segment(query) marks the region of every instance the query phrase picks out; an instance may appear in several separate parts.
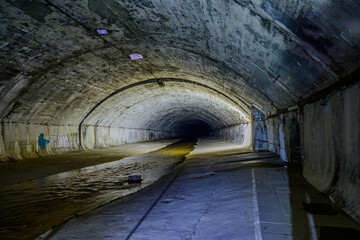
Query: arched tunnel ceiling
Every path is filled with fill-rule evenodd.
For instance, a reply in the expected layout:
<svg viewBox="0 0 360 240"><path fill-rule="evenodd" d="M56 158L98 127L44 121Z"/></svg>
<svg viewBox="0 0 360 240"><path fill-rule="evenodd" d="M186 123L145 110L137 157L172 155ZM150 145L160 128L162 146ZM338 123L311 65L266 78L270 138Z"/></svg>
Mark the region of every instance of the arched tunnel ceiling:
<svg viewBox="0 0 360 240"><path fill-rule="evenodd" d="M3 121L10 121L63 124L79 124L90 110L105 98L119 89L138 82L156 78L172 78L185 79L204 84L243 103L248 107L256 106L266 113L291 106L307 96L335 82L359 67L360 53L358 49L360 41L360 4L357 0L341 1L323 1L301 0L296 1L264 0L243 1L239 0L178 1L124 0L86 0L78 1L64 0L10 1L0 0L1 20L0 29L2 33L0 45L1 55L1 102L0 109ZM144 58L133 62L128 58L131 53L143 54ZM98 35L95 29L108 29L109 35Z"/></svg>
<svg viewBox="0 0 360 240"><path fill-rule="evenodd" d="M144 84L135 86L110 97L105 101L96 107L84 120L82 124L89 125L131 128L141 128L157 130L180 131L182 126L189 122L204 122L214 130L248 122L251 116L242 111L241 105L207 87L196 85L176 79L165 79L158 83L155 81L151 82L149 81Z"/></svg>

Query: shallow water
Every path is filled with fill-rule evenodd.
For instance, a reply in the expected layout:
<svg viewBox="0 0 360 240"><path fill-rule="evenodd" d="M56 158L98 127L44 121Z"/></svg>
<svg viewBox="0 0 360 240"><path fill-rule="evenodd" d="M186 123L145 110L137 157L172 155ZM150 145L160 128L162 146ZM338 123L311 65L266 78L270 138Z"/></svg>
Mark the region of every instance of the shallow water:
<svg viewBox="0 0 360 240"><path fill-rule="evenodd" d="M126 158L118 161L107 163L97 165L53 175L0 188L0 233L1 239L34 239L47 230L62 223L72 217L78 215L83 214L118 198L135 192L149 185L168 172L184 160L186 155L193 150L194 141L180 141L159 150L149 153ZM142 175L143 182L137 184L127 184L127 177L130 175Z"/></svg>

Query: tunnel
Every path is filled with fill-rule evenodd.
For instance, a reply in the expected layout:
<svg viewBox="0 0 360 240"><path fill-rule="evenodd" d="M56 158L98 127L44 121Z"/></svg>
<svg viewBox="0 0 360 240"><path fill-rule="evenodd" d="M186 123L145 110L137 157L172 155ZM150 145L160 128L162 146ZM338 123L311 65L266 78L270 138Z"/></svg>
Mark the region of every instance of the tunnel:
<svg viewBox="0 0 360 240"><path fill-rule="evenodd" d="M103 99L89 111L89 113L81 120L79 128L79 136L81 148L106 147L135 141L154 140L165 136L167 137L184 136L182 137L220 135L219 130L228 128L231 126L237 126L242 129L251 128L250 123L249 109L241 101L232 98L222 93L215 89L200 83L182 79L150 79L126 87L118 90ZM244 134L236 137L238 142L243 142L245 138ZM123 136L122 129L128 137L121 142Z"/></svg>
<svg viewBox="0 0 360 240"><path fill-rule="evenodd" d="M326 0L191 0L0 0L0 100L0 239L247 239L255 240L278 239L360 239L360 24L360 2L355 0L340 1Z"/></svg>

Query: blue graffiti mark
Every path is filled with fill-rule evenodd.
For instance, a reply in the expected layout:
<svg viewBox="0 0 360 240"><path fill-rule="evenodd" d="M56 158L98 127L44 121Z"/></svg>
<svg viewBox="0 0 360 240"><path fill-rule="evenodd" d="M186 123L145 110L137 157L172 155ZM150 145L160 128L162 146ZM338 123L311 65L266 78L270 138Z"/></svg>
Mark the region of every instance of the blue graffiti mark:
<svg viewBox="0 0 360 240"><path fill-rule="evenodd" d="M42 133L39 135L38 144L39 145L41 149L46 149L46 146L49 142L50 144L50 141L44 138L44 134Z"/></svg>

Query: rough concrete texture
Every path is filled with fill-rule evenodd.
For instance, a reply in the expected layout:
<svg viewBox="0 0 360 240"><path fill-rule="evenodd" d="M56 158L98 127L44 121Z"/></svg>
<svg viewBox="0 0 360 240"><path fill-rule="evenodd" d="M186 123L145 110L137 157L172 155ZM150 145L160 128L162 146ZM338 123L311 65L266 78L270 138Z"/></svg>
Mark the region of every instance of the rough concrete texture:
<svg viewBox="0 0 360 240"><path fill-rule="evenodd" d="M332 200L358 221L360 220L360 194L359 170L360 142L359 118L360 110L360 95L359 84L355 84L338 91L314 103L304 106L302 113L299 111L293 111L265 121L255 120L254 129L253 134L258 133L254 137L253 146L260 150L267 150L278 153L284 161L297 164L302 164L304 168L303 171L305 178L318 189L324 193L329 195ZM257 109L253 109L254 116L262 116Z"/></svg>
<svg viewBox="0 0 360 240"><path fill-rule="evenodd" d="M195 147L195 151L204 153L187 156L185 162L173 171L156 182L148 188L98 209L91 213L73 219L60 228L45 235L54 240L79 239L139 239L179 240L188 239L211 240L234 239L254 240L327 239L356 239L359 235L360 225L344 214L339 212L332 208L328 200L321 193L305 182L300 169L287 168L279 158L277 154L266 152L250 152L246 149L239 149L228 151L211 151L225 146L224 142L201 139ZM316 203L328 206L334 214L307 212L302 203ZM321 230L327 226L340 229L341 238L328 238L324 235L328 232ZM357 235L347 238L345 229L353 229ZM210 150L206 155L204 149Z"/></svg>
<svg viewBox="0 0 360 240"><path fill-rule="evenodd" d="M301 117L296 110L292 111L282 114L275 118L265 119L265 115L258 110L259 109L253 108L253 129L254 129L252 134L253 138L253 146L254 150L267 150L278 153L283 161L287 161L296 164L300 164L303 157L301 150L300 135L300 123Z"/></svg>
<svg viewBox="0 0 360 240"><path fill-rule="evenodd" d="M238 143L243 144L243 146L250 146L251 144L251 124L249 123L245 123L243 124L215 130L210 134L213 136L222 139Z"/></svg>
<svg viewBox="0 0 360 240"><path fill-rule="evenodd" d="M218 136L242 142L243 128L254 117L252 124L255 148L278 152L283 160L300 164L304 158L305 176L322 191L330 193L337 202L358 219L358 206L351 196L358 188L359 173L358 102L356 86L343 91L343 98L335 94L328 99L331 104L327 107L323 100L305 107L303 115L300 109L266 121L259 119L292 107L312 95L342 80L360 67L360 1L306 0L230 0L226 1L210 0L205 1L141 0L51 0L0 0L0 100L0 160L18 160L73 151L183 135L194 129L212 132ZM130 54L142 54L142 59L130 60ZM98 35L98 29L107 30L108 34Z"/></svg>
<svg viewBox="0 0 360 240"><path fill-rule="evenodd" d="M22 160L28 158L32 158L40 156L57 154L79 149L77 127L75 126L59 125L55 125L16 123L3 123L3 136L5 140L6 157L13 160ZM43 149L39 145L39 138L40 134L44 134L45 144Z"/></svg>
<svg viewBox="0 0 360 240"><path fill-rule="evenodd" d="M288 161L288 158L285 152L285 146L284 144L285 140L284 125L284 121L282 120L283 116L280 118L276 118L268 120L265 120L265 115L258 110L259 109L253 108L253 146L254 150L266 150L278 153L283 161Z"/></svg>
<svg viewBox="0 0 360 240"><path fill-rule="evenodd" d="M228 134L218 133L231 140L242 142L245 134L245 127L239 127L234 134L231 127L238 124L246 126L250 118L239 104L226 95L219 95L215 90L208 87L191 84L187 82L163 78L161 87L157 81L152 81L120 91L108 97L98 104L83 118L78 127L74 124L68 125L30 124L7 122L3 123L4 137L7 141L4 146L7 152L7 158L19 160L33 157L79 150L79 136L81 136L81 149L89 149L113 146L128 143L162 139L184 135L184 130L188 127L199 123L204 124L212 131L222 128L218 132L227 130ZM39 141L41 133L43 138L49 141L42 149Z"/></svg>
<svg viewBox="0 0 360 240"><path fill-rule="evenodd" d="M343 90L337 92L315 103L307 105L304 109L303 132L304 174L307 180L324 193L330 194L331 198L348 213L360 222L360 160L360 127L359 123L360 115L360 85L356 84Z"/></svg>
<svg viewBox="0 0 360 240"><path fill-rule="evenodd" d="M254 106L266 113L272 112L274 108L284 108L336 81L359 67L359 53L355 50L360 41L360 36L358 27L360 7L356 1L341 3L330 1L294 1L288 2L272 0L246 1L202 1L198 2L188 1L116 1L112 0L100 1L57 1L39 0L30 2L1 0L1 53L6 57L1 59L1 75L3 80L1 86L1 118L3 123L41 124L55 126L69 126L76 128L90 111L105 98L124 87L150 79L175 78L204 84L235 100L245 109ZM3 139L16 154L10 153L11 157L18 156L23 150L14 142ZM140 53L145 57L133 62L129 57L133 53ZM98 35L95 29L107 29L108 35ZM65 130L57 136L64 136L69 133Z"/></svg>
<svg viewBox="0 0 360 240"><path fill-rule="evenodd" d="M264 0L260 1L232 1L222 2L214 1L202 2L184 1L176 3L169 1L94 1L37 1L33 4L25 4L21 1L2 1L3 28L3 50L13 62L8 62L3 70L4 75L15 80L7 82L3 89L9 104L16 100L20 103L27 103L27 94L18 98L17 94L31 85L31 94L38 94L39 98L34 100L43 111L52 106L60 115L64 115L69 105L79 104L85 108L127 83L136 82L142 79L169 77L192 79L199 81L207 79L208 84L219 84L222 91L228 88L250 103L258 105L265 110L270 111L269 99L279 108L286 107L315 90L318 90L358 67L359 55L353 52L359 42L359 31L356 24L360 8L355 1L347 1L345 5L331 1L309 1L289 2ZM139 63L131 61L128 55L135 52L140 53L146 57ZM41 96L48 83L56 87L56 94L49 93ZM95 29L108 29L109 35L97 36ZM350 14L355 18L350 21L343 17ZM94 93L94 97L88 100L84 95ZM27 110L15 105L18 111L23 112ZM67 90L69 83L73 88L72 92ZM280 78L273 84L273 81L279 74ZM9 107L5 104L4 111L9 111ZM65 105L61 100L69 101ZM328 21L337 18L336 22ZM81 82L73 81L81 78ZM100 83L95 80L104 79Z"/></svg>
<svg viewBox="0 0 360 240"><path fill-rule="evenodd" d="M270 151L275 152L279 154L282 160L287 161L288 161L288 158L286 153L285 142L284 121L283 116L278 117L280 118L272 119L266 121L268 133L267 136L268 136L267 143L269 152Z"/></svg>
<svg viewBox="0 0 360 240"><path fill-rule="evenodd" d="M82 131L83 144L82 145L83 149L89 149L105 147L115 146L128 143L140 142L156 140L181 136L182 135L176 132L166 131L160 131L145 129L136 129L115 127L101 126L83 126Z"/></svg>
<svg viewBox="0 0 360 240"><path fill-rule="evenodd" d="M264 120L265 116L262 112L255 108L253 108L252 111L252 130L253 128L252 135L252 141L253 149L256 150L268 150L268 134L267 127Z"/></svg>
<svg viewBox="0 0 360 240"><path fill-rule="evenodd" d="M167 137L181 136L186 128L200 122L206 125L213 131L220 128L224 128L238 124L247 123L250 118L239 104L224 94L219 96L216 91L206 86L195 85L188 82L171 79L162 79L161 83L154 81L127 89L116 94L108 98L96 107L82 122L83 148L102 147L116 145L123 143L122 138L127 136L128 141L140 141L156 139ZM240 138L244 135L242 127L237 132ZM232 139L236 138L228 136Z"/></svg>

